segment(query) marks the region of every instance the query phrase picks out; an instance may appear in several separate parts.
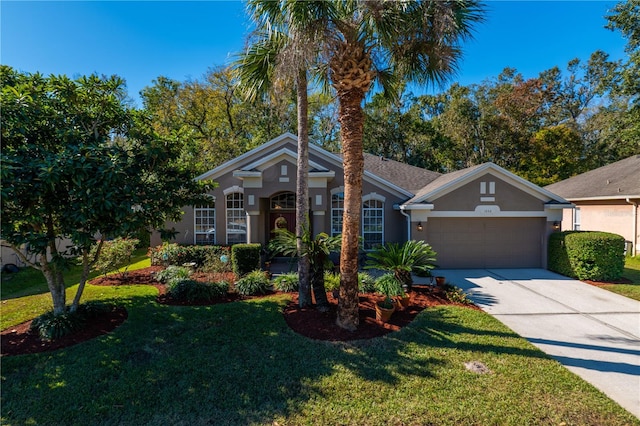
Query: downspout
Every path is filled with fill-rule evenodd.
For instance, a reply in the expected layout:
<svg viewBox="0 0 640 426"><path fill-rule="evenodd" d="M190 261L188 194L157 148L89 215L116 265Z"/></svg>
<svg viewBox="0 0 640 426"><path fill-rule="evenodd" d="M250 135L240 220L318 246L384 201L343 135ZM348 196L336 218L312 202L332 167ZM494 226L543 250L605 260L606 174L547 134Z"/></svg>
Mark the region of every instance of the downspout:
<svg viewBox="0 0 640 426"><path fill-rule="evenodd" d="M637 240L638 242L637 234L638 230L637 228L638 218L637 214L638 210L638 206L637 202L632 202L628 196L626 199L627 203L633 206L633 235L632 233L633 238L632 245L633 243L632 250L632 255L635 256L637 255Z"/></svg>
<svg viewBox="0 0 640 426"><path fill-rule="evenodd" d="M409 241L411 238L411 216L404 211L404 206L400 206L400 213L407 218L407 239L405 240Z"/></svg>

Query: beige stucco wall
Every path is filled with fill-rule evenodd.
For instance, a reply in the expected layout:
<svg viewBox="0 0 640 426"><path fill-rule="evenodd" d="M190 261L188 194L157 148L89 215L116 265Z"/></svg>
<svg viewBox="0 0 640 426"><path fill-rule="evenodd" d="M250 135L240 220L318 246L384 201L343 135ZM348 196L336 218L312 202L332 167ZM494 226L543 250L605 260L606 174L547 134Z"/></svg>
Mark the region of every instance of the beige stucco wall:
<svg viewBox="0 0 640 426"><path fill-rule="evenodd" d="M598 231L609 232L620 235L627 241L631 241L634 245L635 253L633 254L638 254L638 242L640 239L640 217L637 206L628 203L624 200L613 200L609 201L572 201L580 211L580 230L589 231ZM575 213L573 209L567 209L563 210L562 230L574 230L574 217ZM640 204L640 199L633 199L629 201Z"/></svg>

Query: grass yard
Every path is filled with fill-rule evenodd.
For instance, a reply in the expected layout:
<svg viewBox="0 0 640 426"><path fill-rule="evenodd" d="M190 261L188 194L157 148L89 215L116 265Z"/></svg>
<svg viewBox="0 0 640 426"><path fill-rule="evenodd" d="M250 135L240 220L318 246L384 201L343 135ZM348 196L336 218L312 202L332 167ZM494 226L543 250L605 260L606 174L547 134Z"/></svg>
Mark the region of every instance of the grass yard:
<svg viewBox="0 0 640 426"><path fill-rule="evenodd" d="M632 281L632 284L610 284L602 285L601 287L608 290L622 295L636 300L640 300L640 256L636 256L634 257L626 257L625 262L625 267L623 277Z"/></svg>
<svg viewBox="0 0 640 426"><path fill-rule="evenodd" d="M110 334L79 345L48 353L2 358L2 425L47 424L82 425L122 424L167 425L333 424L540 425L640 425L639 420L484 312L459 307L445 306L424 310L410 326L382 338L346 343L317 342L291 332L280 313L289 298L285 295L205 307L179 307L156 304L156 288L149 286L99 287L88 285L83 299L116 299L128 309L129 317L123 325ZM12 298L2 302L2 329L30 318L50 307L48 294ZM464 362L482 361L493 373L481 375L465 370ZM4 318L11 311L11 320Z"/></svg>

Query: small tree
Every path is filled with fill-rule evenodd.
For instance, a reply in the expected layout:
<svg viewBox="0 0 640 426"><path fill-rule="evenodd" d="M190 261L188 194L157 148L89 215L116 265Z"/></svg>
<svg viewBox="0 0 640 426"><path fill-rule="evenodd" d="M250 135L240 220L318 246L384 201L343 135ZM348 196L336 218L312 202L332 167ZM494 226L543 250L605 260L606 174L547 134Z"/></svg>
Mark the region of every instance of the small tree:
<svg viewBox="0 0 640 426"><path fill-rule="evenodd" d="M122 265L127 265L130 261L132 255L140 240L134 239L117 238L111 241L103 242L101 241L93 246L90 252L90 257L95 257L96 252L101 245L102 247L102 252L93 266L92 269L101 273L106 276L110 272ZM128 266L125 266L121 274L122 278L126 277Z"/></svg>
<svg viewBox="0 0 640 426"><path fill-rule="evenodd" d="M93 75L72 80L64 76L43 77L39 74L20 73L7 66L0 66L2 152L1 157L1 236L25 263L41 271L45 277L53 300L54 315L64 314L66 307L64 273L77 256L81 258L82 276L70 310L76 311L91 267L99 259L104 243L100 240L92 253L92 247L101 236L118 236L133 235L141 229L161 227L166 220L179 220L182 206L204 202L202 194L212 187L209 183L193 181L191 171L175 165L176 145L155 136L145 114L128 108L124 81L116 76L108 77ZM71 242L62 246L61 241Z"/></svg>
<svg viewBox="0 0 640 426"><path fill-rule="evenodd" d="M423 241L409 240L403 244L393 243L388 243L369 253L365 268L370 269L375 268L393 272L396 279L409 289L413 283L411 272L425 273L435 267L436 253L429 244Z"/></svg>
<svg viewBox="0 0 640 426"><path fill-rule="evenodd" d="M321 233L312 238L310 231L307 227L302 234L302 238L305 250L300 254L308 258L310 267L310 283L318 306L323 309L328 305L328 301L326 297L326 291L324 283L324 274L325 270L329 269L334 265L329 258L329 253L339 251L341 238L340 236L329 237L326 233ZM286 255L294 256L298 254L297 238L296 235L286 229L274 229L275 236L269 243L269 249L276 252L280 252Z"/></svg>

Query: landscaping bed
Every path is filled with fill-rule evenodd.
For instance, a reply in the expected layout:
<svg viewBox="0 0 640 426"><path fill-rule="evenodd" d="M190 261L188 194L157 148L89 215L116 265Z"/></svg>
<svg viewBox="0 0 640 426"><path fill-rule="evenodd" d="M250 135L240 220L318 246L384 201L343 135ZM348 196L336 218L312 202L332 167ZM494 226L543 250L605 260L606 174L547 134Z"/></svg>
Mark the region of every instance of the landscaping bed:
<svg viewBox="0 0 640 426"><path fill-rule="evenodd" d="M375 304L383 299L381 295L370 293L361 293L359 297L360 317L360 326L353 332L345 330L337 326L335 321L338 301L328 292L328 299L330 304L328 312L322 312L312 307L303 309L298 306L298 293L290 293L291 300L283 311L285 321L292 330L299 334L315 340L342 341L369 339L382 336L390 332L399 330L410 323L421 311L430 306L458 304L449 301L442 289L430 286L414 286L410 294L410 304L406 309L396 311L389 322L383 323L375 320ZM29 331L31 320L2 331L1 356L36 353L50 351L74 345L110 332L116 328L126 320L128 314L124 308L118 308L107 314L96 317L81 330L65 337L52 341L42 341L36 332ZM112 274L95 278L88 283L97 286L152 285L158 289L157 303L181 306L202 306L239 301L269 296L279 292L274 292L261 296L243 296L230 291L225 296L209 302L189 302L173 300L166 292L166 286L156 281L155 274L164 268L157 266L151 266L121 274ZM225 279L233 282L233 273L215 274L194 274L193 278L198 280ZM474 305L466 305L476 309Z"/></svg>

